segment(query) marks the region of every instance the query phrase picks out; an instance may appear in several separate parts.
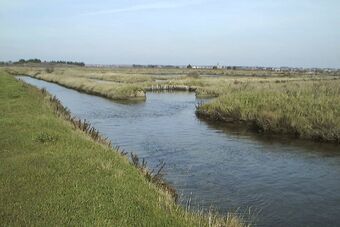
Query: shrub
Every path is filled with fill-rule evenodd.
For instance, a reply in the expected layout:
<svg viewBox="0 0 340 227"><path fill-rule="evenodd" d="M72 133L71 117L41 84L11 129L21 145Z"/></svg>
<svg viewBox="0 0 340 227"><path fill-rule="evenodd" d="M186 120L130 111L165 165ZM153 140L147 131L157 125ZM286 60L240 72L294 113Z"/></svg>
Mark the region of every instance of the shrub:
<svg viewBox="0 0 340 227"><path fill-rule="evenodd" d="M50 73L54 72L54 68L52 67L48 67L44 70L48 73Z"/></svg>
<svg viewBox="0 0 340 227"><path fill-rule="evenodd" d="M196 71L191 71L193 72L189 72L187 75L187 77L194 78L199 78L200 76L200 74Z"/></svg>

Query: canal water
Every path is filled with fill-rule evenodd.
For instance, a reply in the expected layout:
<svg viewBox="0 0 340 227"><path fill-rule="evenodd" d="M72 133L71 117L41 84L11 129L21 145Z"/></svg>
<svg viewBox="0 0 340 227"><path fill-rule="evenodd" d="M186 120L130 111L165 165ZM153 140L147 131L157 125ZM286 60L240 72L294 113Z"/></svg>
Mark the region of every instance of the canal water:
<svg viewBox="0 0 340 227"><path fill-rule="evenodd" d="M340 146L315 143L284 138L270 138L248 132L243 129L227 126L221 123L211 123L199 120L195 115L195 105L198 101L193 93L184 92L168 93L148 93L146 102L134 103L119 103L103 98L89 95L65 88L58 85L26 77L18 77L26 82L40 88L45 88L52 94L57 96L66 107L70 109L73 115L88 121L115 144L127 151L135 153L146 160L151 168L155 167L161 162L165 162L165 179L176 188L184 205L189 199L192 209L207 209L211 207L223 214L228 211L237 211L242 213L251 212L256 226L340 226Z"/></svg>

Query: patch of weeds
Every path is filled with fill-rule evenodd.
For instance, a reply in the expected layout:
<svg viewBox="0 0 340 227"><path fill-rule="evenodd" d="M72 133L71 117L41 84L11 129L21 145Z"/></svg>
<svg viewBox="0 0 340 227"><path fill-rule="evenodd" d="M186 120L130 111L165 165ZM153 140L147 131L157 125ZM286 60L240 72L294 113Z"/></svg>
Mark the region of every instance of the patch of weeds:
<svg viewBox="0 0 340 227"><path fill-rule="evenodd" d="M8 96L12 99L16 99L22 96L18 93L13 93Z"/></svg>
<svg viewBox="0 0 340 227"><path fill-rule="evenodd" d="M58 138L56 137L58 136L51 135L45 132L43 132L39 133L35 138L34 141L41 143L45 143L43 144L47 143L56 142Z"/></svg>
<svg viewBox="0 0 340 227"><path fill-rule="evenodd" d="M53 73L54 71L54 67L47 67L46 69L45 67L45 72L48 73Z"/></svg>
<svg viewBox="0 0 340 227"><path fill-rule="evenodd" d="M195 71L191 71L193 72L189 72L187 75L187 77L192 78L199 78L200 76L199 72Z"/></svg>

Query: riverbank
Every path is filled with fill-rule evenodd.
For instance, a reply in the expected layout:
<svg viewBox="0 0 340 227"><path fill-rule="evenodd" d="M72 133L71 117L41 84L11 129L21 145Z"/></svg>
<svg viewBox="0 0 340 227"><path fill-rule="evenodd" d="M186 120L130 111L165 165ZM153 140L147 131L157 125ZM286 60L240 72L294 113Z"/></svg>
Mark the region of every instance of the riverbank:
<svg viewBox="0 0 340 227"><path fill-rule="evenodd" d="M226 90L224 94L212 102L197 107L196 113L199 117L222 121L247 125L259 132L269 134L283 134L305 139L326 142L340 143L340 80L334 80L332 81L315 81L293 82L283 84L274 83L246 84L237 88L231 88Z"/></svg>
<svg viewBox="0 0 340 227"><path fill-rule="evenodd" d="M252 72L223 70L210 70L175 69L170 70L164 69L105 69L70 67L57 67L50 71L40 67L11 67L7 69L10 73L20 75L28 75L34 78L56 83L63 86L87 93L106 97L115 100L132 100L145 101L147 91L192 91L200 98L218 98L214 102L201 106L196 110L197 116L211 120L224 121L235 123L244 123L259 132L266 133L284 134L299 138L325 142L340 143L340 116L338 96L339 92L337 88L340 84L340 75L336 73L316 73L312 75L307 73L300 73L280 74L276 72L256 71ZM219 76L206 75L212 73Z"/></svg>
<svg viewBox="0 0 340 227"><path fill-rule="evenodd" d="M284 74L276 72L263 71L229 70L213 70L207 69L203 70L189 69L154 69L132 68L106 68L62 67L45 68L38 65L34 67L21 66L13 67L5 67L8 72L15 75L24 75L54 83L83 92L108 98L114 100L145 100L146 96L145 93L149 91L190 91L195 92L196 96L202 98L217 97L223 95L231 87L237 87L244 84L275 83L283 83L301 81L319 81L340 79L340 75L333 73L316 73L312 75L306 73Z"/></svg>
<svg viewBox="0 0 340 227"><path fill-rule="evenodd" d="M76 225L157 226L208 226L210 221L213 225L243 226L237 216L229 215L224 219L214 216L209 220L208 215L189 213L174 203L172 197L166 192L147 180L126 157L102 143L95 142L90 136L67 121L61 116L57 117L58 112L46 93L37 89L17 81L12 77L0 72L0 106L1 112L0 125L0 148L0 183L0 219L2 224L9 225Z"/></svg>

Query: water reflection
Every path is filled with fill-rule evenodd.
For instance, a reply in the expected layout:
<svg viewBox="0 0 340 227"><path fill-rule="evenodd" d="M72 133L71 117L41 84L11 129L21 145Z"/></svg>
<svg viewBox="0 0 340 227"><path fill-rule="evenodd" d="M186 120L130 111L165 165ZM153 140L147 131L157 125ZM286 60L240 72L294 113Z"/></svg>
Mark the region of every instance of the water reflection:
<svg viewBox="0 0 340 227"><path fill-rule="evenodd" d="M205 119L200 119L201 122L206 124L210 129L215 130L219 133L224 133L230 135L238 136L241 138L247 138L257 140L262 143L267 144L271 146L287 146L296 147L296 149L304 151L309 153L313 152L317 152L319 155L327 157L328 156L340 156L340 146L336 144L330 143L321 143L308 140L298 139L293 137L281 135L275 135L263 134L257 133L253 130L241 125L235 125L237 124L218 122Z"/></svg>

